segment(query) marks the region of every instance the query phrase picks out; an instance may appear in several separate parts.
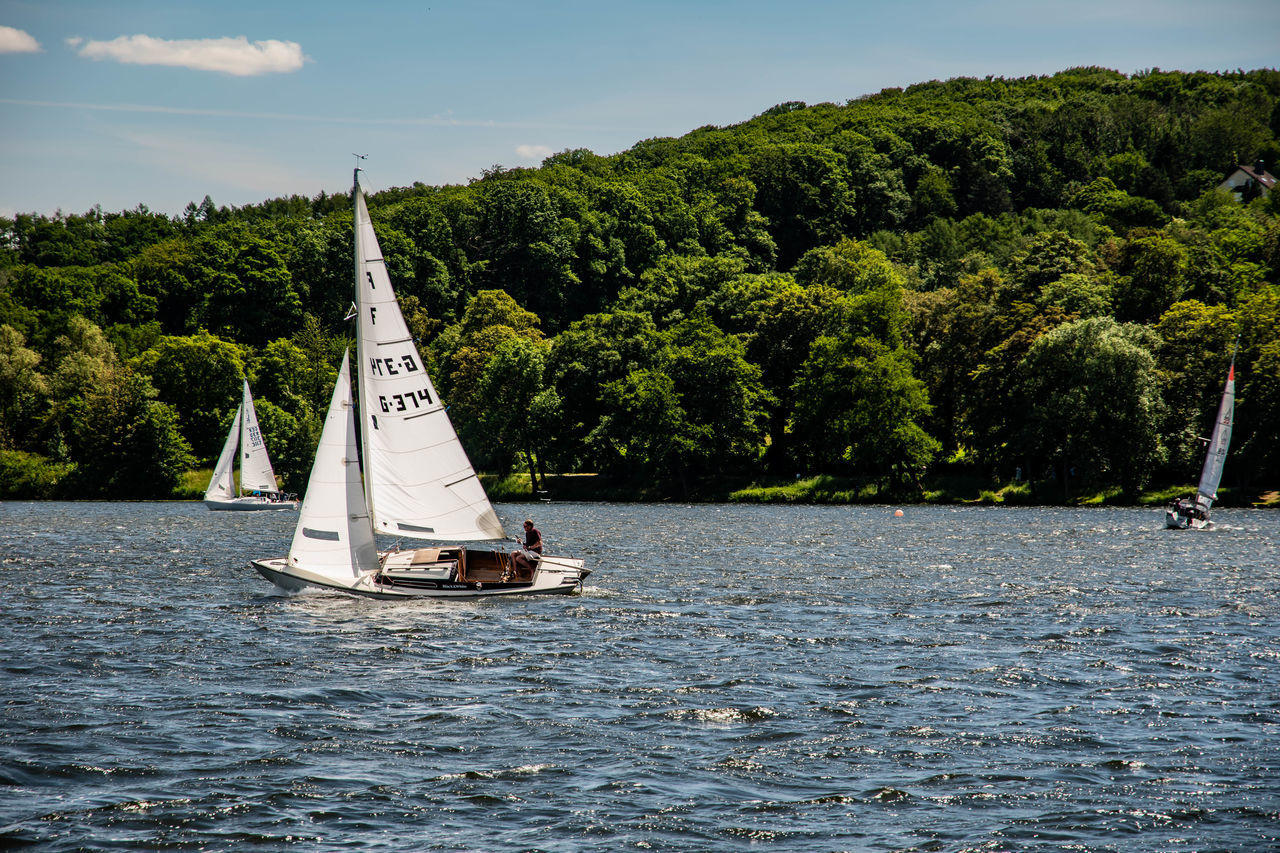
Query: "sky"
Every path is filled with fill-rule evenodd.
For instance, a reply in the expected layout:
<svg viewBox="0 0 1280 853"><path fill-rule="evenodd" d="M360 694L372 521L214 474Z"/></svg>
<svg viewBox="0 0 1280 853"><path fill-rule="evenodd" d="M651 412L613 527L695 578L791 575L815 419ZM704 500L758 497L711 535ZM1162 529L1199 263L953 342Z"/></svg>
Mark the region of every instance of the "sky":
<svg viewBox="0 0 1280 853"><path fill-rule="evenodd" d="M737 124L787 101L840 103L890 87L962 76L1018 77L1098 65L1129 74L1149 69L1220 71L1280 67L1280 3L1275 0L970 0L845 0L466 0L332 2L314 0L0 0L0 215L147 209L175 216L209 196L217 206L251 204L282 196L347 192L356 154L364 154L362 183L370 192L396 186L466 183L492 167L537 166L549 154L582 147L607 156L652 137L680 136L700 126Z"/></svg>

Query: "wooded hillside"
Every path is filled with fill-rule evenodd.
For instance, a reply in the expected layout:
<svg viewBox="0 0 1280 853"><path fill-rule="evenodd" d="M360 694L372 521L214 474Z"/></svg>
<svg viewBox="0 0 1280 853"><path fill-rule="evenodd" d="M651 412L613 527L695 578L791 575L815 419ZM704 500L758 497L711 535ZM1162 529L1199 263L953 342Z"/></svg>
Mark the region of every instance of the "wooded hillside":
<svg viewBox="0 0 1280 853"><path fill-rule="evenodd" d="M402 306L473 460L482 471L592 472L678 497L723 493L724 486L832 473L910 498L938 471L967 472L992 483L1058 480L1053 493L1195 482L1235 340L1239 339L1237 427L1223 485L1280 484L1280 194L1217 189L1239 165L1280 164L1280 71L1125 74L1089 67L1040 78L935 81L837 104L784 103L734 127L703 127L677 139L648 139L613 157L565 150L534 169L493 168L467 186L394 188L369 197L370 208ZM186 469L212 463L248 376L269 448L288 490L302 491L338 361L351 332L343 318L351 301L351 202L340 186L332 196L280 198L233 210L206 198L175 219L146 210L0 218L0 497L167 497Z"/></svg>

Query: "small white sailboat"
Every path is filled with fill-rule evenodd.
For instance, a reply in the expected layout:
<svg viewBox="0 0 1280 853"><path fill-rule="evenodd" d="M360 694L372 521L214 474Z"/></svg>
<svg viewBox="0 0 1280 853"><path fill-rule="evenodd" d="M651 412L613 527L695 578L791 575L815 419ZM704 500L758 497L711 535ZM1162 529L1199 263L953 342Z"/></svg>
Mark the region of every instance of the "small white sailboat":
<svg viewBox="0 0 1280 853"><path fill-rule="evenodd" d="M284 510L297 508L298 502L279 491L272 466L262 437L247 379L243 386L242 400L233 419L225 442L204 498L205 505L211 510ZM238 489L235 483L234 464L238 455L240 460L240 479Z"/></svg>
<svg viewBox="0 0 1280 853"><path fill-rule="evenodd" d="M1200 481L1194 501L1180 498L1166 509L1166 527L1172 529L1204 529L1212 526L1209 513L1211 505L1217 498L1217 490L1220 483L1232 433L1234 405L1234 371L1235 353L1233 352L1228 375L1222 395L1213 432L1209 441Z"/></svg>
<svg viewBox="0 0 1280 853"><path fill-rule="evenodd" d="M376 550L376 534L450 544L507 538L442 404L399 310L355 170L355 268L359 401L351 399L349 359L345 354L289 554L280 558L251 561L253 568L276 585L291 592L312 586L383 599L466 597L579 592L589 572L581 559L543 554L529 562L517 560L515 551L454 545Z"/></svg>

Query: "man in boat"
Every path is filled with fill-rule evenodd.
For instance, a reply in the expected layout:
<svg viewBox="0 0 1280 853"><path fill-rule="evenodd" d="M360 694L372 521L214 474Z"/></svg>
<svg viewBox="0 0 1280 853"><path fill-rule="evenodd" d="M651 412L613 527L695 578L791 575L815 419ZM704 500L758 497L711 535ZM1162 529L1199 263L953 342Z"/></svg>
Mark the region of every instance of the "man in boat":
<svg viewBox="0 0 1280 853"><path fill-rule="evenodd" d="M1172 510L1175 517L1180 517L1185 518L1189 521L1193 515L1193 511L1191 505L1183 501L1188 501L1191 499L1178 498L1173 502Z"/></svg>
<svg viewBox="0 0 1280 853"><path fill-rule="evenodd" d="M524 521L525 540L523 549L516 551L513 555L513 562L516 570L530 570L540 558L543 550L543 545L540 533L530 518Z"/></svg>

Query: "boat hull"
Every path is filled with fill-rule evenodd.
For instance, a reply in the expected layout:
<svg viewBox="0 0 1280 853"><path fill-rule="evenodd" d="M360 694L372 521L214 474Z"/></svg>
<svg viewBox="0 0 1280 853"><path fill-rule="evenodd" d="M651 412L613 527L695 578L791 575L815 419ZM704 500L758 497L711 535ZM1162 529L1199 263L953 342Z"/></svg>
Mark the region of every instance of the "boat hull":
<svg viewBox="0 0 1280 853"><path fill-rule="evenodd" d="M355 596L387 600L422 599L466 599L501 596L524 595L576 594L581 592L584 580L591 572L583 567L580 560L548 557L543 560L529 581L476 580L459 580L446 577L423 577L419 578L385 575L380 572L368 572L346 583L303 573L289 566L285 558L250 561L250 565L274 585L288 592L298 592L308 589L327 589Z"/></svg>
<svg viewBox="0 0 1280 853"><path fill-rule="evenodd" d="M261 497L247 496L246 497L226 499L212 499L206 498L203 502L208 509L215 511L260 511L283 510L296 510L299 502L294 500L280 501L271 501Z"/></svg>
<svg viewBox="0 0 1280 853"><path fill-rule="evenodd" d="M1173 512L1172 510L1166 509L1166 529L1210 529L1213 525L1212 520L1194 518Z"/></svg>

